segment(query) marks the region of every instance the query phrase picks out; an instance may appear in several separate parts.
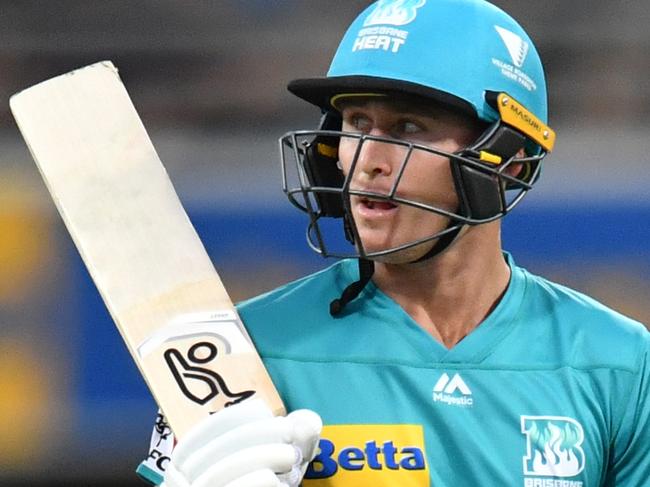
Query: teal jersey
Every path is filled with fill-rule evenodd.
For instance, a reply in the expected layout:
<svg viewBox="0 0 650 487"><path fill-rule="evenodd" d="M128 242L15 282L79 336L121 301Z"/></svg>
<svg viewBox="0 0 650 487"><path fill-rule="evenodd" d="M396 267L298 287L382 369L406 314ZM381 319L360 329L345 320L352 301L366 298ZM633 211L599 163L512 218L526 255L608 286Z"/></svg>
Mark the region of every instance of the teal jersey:
<svg viewBox="0 0 650 487"><path fill-rule="evenodd" d="M650 486L650 402L650 335L645 327L576 292L528 273L508 258L512 273L508 289L490 316L450 351L424 331L402 308L372 283L334 319L329 313L329 302L358 277L356 261L343 260L327 269L241 304L238 309L288 409L310 408L321 414L325 425L318 455L308 470L303 486L463 486L501 485L531 487Z"/></svg>

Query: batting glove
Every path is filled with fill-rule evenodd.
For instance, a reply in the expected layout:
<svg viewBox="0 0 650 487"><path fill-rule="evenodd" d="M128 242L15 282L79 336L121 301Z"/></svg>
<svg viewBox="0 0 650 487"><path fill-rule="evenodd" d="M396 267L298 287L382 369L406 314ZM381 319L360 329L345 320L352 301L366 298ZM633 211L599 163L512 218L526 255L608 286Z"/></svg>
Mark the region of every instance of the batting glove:
<svg viewBox="0 0 650 487"><path fill-rule="evenodd" d="M300 483L308 464L315 456L322 427L322 420L315 412L308 410L297 410L284 417L275 417L262 400L252 399L226 408L210 416L194 427L175 447L166 471L162 487L297 487Z"/></svg>

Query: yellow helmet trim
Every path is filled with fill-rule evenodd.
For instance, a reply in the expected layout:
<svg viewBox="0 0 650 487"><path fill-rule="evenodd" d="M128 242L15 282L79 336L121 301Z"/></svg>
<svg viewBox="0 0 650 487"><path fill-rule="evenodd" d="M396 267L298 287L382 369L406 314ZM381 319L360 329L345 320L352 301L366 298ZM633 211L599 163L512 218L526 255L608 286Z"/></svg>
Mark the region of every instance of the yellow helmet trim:
<svg viewBox="0 0 650 487"><path fill-rule="evenodd" d="M330 99L330 103L332 107L338 110L339 109L336 104L342 99L346 98L361 97L383 97L387 96L386 94L376 93L342 93L334 96Z"/></svg>
<svg viewBox="0 0 650 487"><path fill-rule="evenodd" d="M501 117L502 121L522 132L542 147L548 152L551 152L555 143L556 135L554 131L513 98L505 93L500 93L497 98L497 107Z"/></svg>
<svg viewBox="0 0 650 487"><path fill-rule="evenodd" d="M318 153L324 156L331 158L337 158L338 156L338 151L337 147L321 143L317 143L317 149Z"/></svg>
<svg viewBox="0 0 650 487"><path fill-rule="evenodd" d="M480 151L480 159L481 161L497 165L501 164L502 160L500 156L490 153L486 151Z"/></svg>

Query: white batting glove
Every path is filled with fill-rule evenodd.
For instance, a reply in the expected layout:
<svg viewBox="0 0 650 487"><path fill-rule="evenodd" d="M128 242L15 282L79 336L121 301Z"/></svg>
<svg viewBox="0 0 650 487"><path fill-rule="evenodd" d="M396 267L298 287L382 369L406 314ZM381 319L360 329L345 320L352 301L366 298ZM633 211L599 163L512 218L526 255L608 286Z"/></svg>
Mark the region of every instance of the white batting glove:
<svg viewBox="0 0 650 487"><path fill-rule="evenodd" d="M322 427L322 420L315 412L308 410L298 410L284 417L275 417L262 400L252 399L226 408L210 416L193 428L175 447L166 471L162 487L297 487L300 483L308 464L316 453Z"/></svg>

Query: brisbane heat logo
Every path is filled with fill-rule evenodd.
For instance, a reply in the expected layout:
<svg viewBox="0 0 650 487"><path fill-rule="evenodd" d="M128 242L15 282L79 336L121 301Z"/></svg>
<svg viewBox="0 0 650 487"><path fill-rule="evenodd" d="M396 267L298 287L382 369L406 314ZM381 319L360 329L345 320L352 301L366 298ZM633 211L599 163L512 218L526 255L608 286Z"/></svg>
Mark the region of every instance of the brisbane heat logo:
<svg viewBox="0 0 650 487"><path fill-rule="evenodd" d="M368 50L373 50L397 53L406 42L409 34L407 30L395 28L412 23L416 18L418 9L426 4L426 0L380 0L364 21L363 27L358 33L352 47L353 52Z"/></svg>
<svg viewBox="0 0 650 487"><path fill-rule="evenodd" d="M527 450L526 454L523 458L523 468L525 476L564 478L574 477L578 475L584 470L586 461L584 451L581 446L584 440L584 431L582 425L572 418L552 416L521 416L521 431L526 436ZM524 485L536 485L535 480L527 478ZM581 487L583 482L575 481L569 484L573 487Z"/></svg>
<svg viewBox="0 0 650 487"><path fill-rule="evenodd" d="M376 25L391 25L400 26L408 24L416 18L418 8L423 7L427 0L380 0L373 11L366 19L364 23L364 27Z"/></svg>

